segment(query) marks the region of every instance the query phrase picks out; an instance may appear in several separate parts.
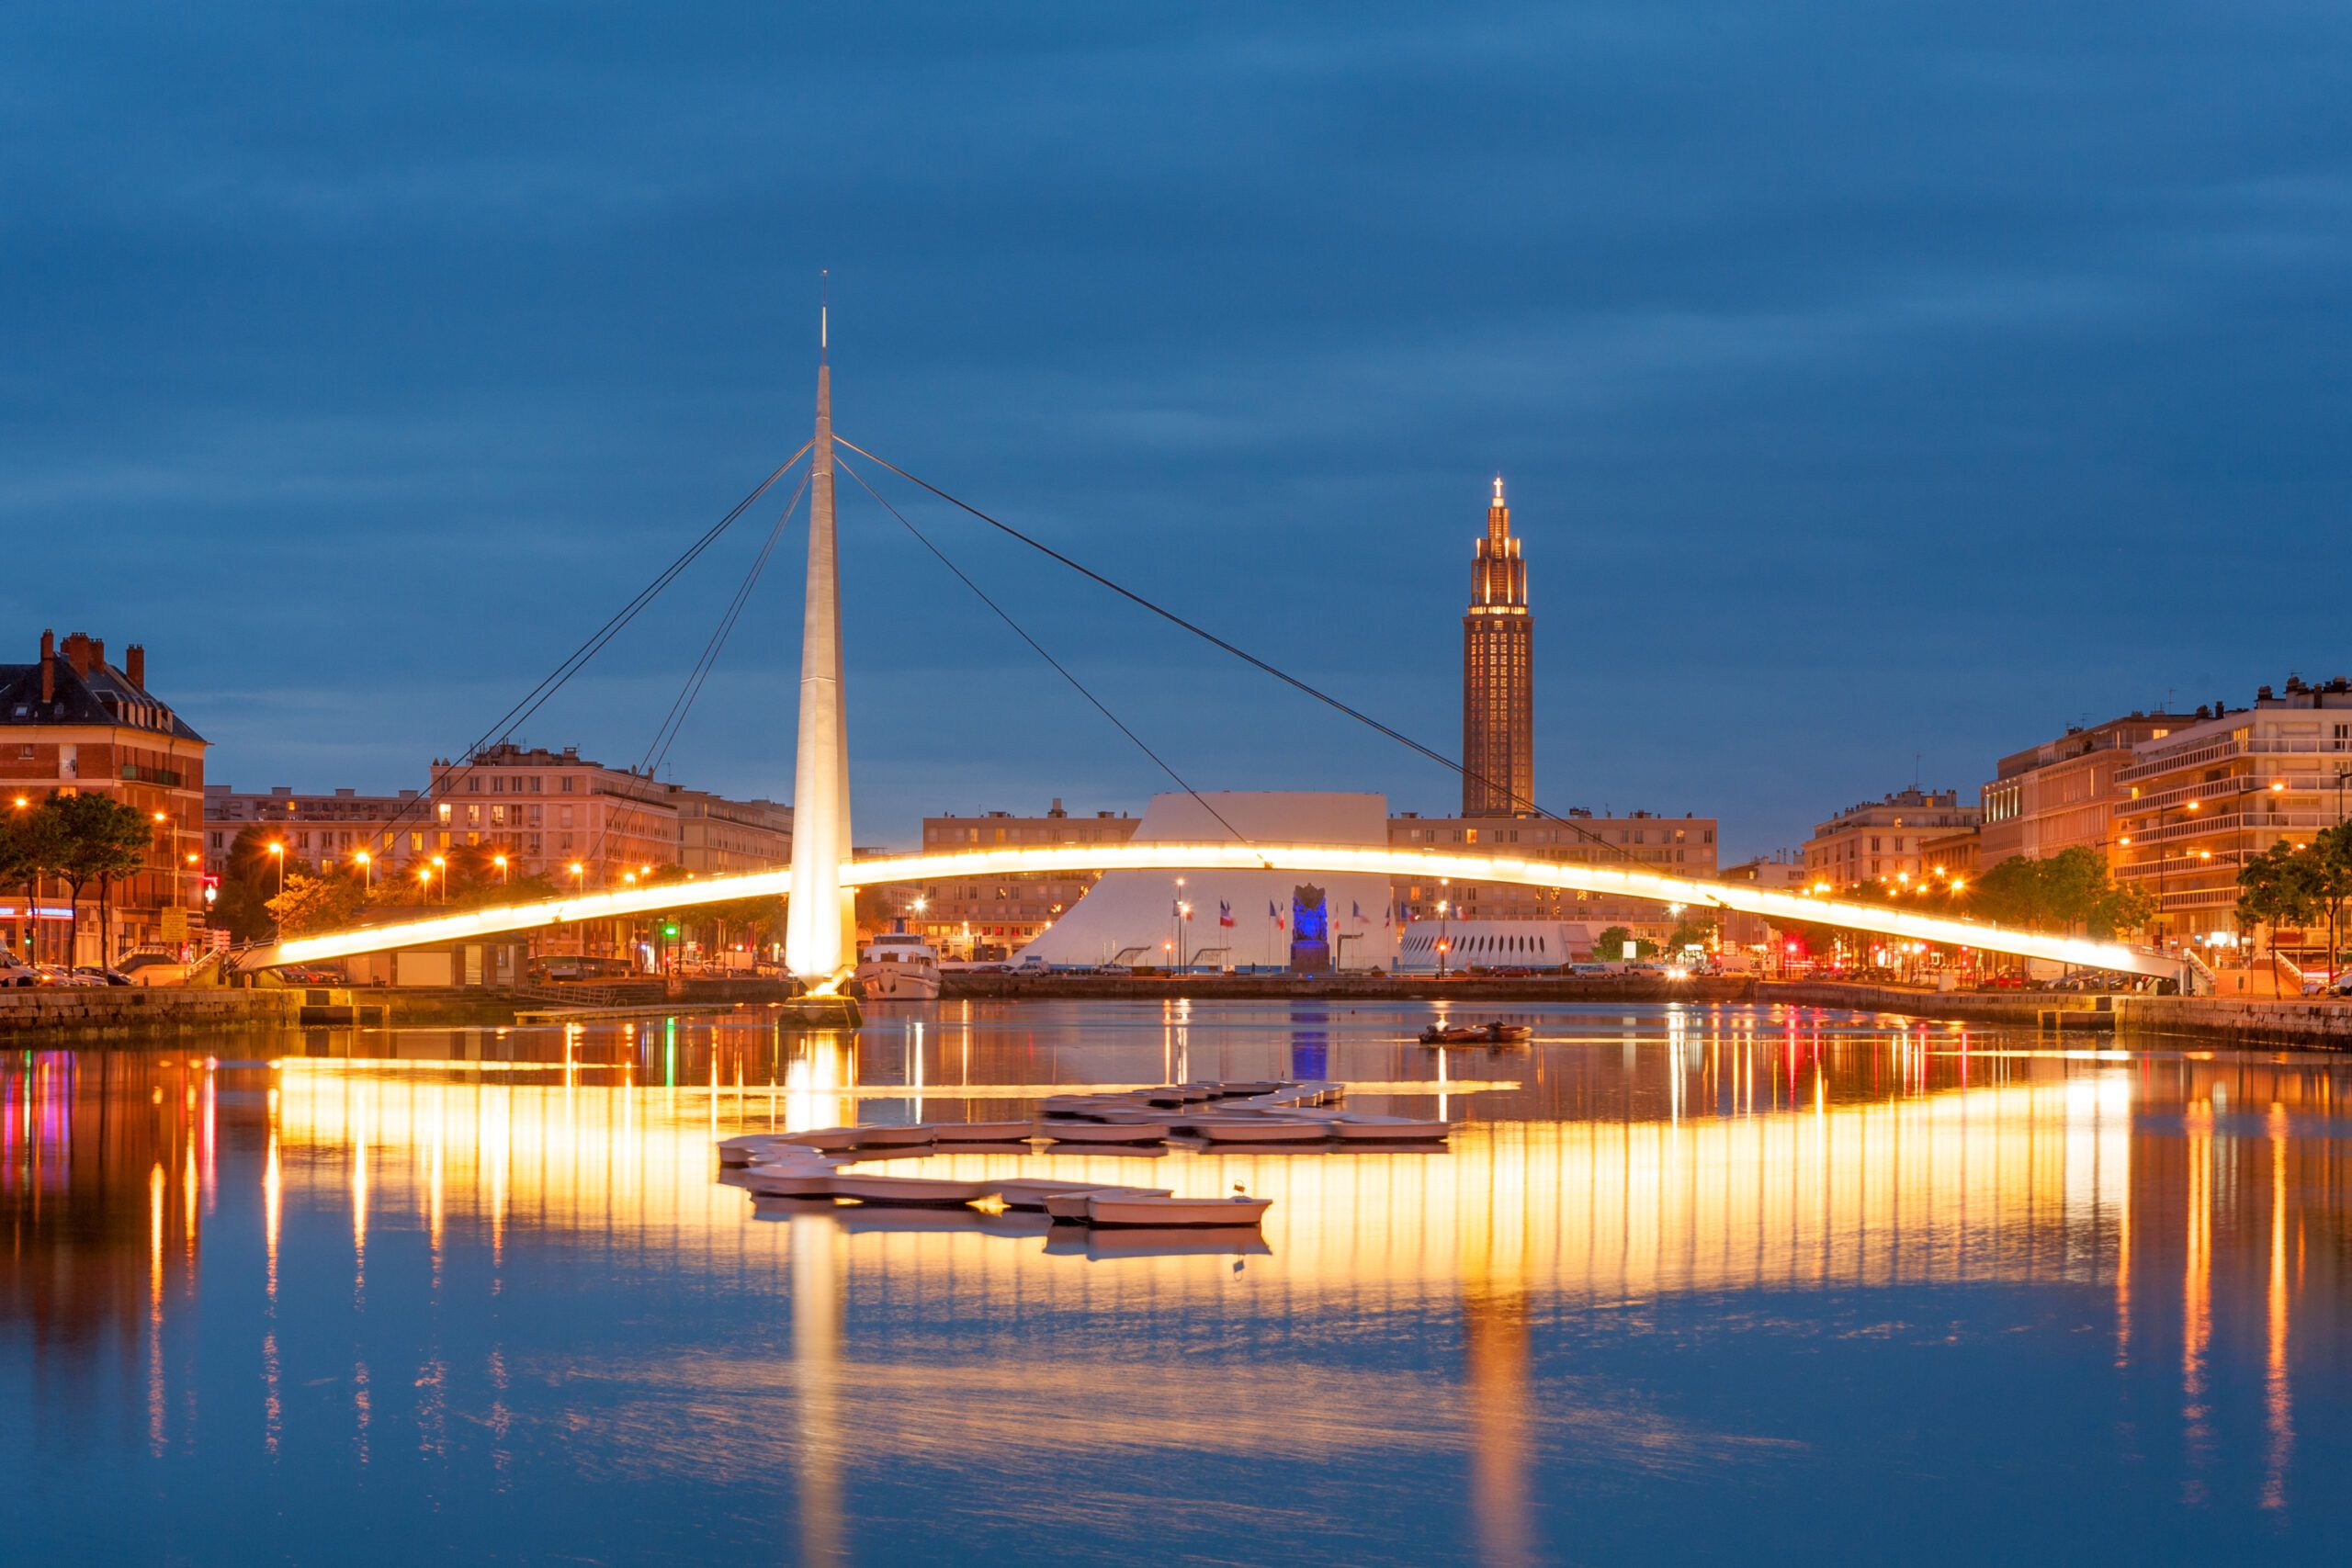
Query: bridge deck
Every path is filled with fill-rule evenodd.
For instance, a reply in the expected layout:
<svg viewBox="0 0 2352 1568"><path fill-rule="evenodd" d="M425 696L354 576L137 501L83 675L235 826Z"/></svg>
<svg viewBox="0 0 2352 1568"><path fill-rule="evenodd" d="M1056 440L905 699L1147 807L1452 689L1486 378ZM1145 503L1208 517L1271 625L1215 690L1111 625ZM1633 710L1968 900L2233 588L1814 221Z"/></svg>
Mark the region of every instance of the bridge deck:
<svg viewBox="0 0 2352 1568"><path fill-rule="evenodd" d="M1351 873L1588 891L1821 924L2137 975L2180 978L2178 959L2129 944L2016 930L1960 918L1633 869L1406 848L1311 844L1130 842L1122 844L1035 846L884 857L843 863L840 877L844 887L1053 871L1278 871L1329 874ZM247 957L250 968L313 962L405 947L460 942L580 921L624 917L744 897L783 896L789 888L790 872L782 869L465 910L444 916L291 939Z"/></svg>

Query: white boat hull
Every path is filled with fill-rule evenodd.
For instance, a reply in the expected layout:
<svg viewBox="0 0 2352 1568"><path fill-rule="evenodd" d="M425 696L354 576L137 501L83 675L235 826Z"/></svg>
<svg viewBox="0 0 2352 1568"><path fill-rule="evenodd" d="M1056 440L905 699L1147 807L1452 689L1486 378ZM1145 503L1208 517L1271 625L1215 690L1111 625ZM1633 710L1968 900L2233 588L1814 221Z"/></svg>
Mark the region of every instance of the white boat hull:
<svg viewBox="0 0 2352 1568"><path fill-rule="evenodd" d="M1044 1196L1042 1206L1052 1221L1067 1223L1085 1223L1090 1219L1089 1205L1093 1199L1107 1195L1121 1195L1134 1197L1166 1197L1170 1194L1168 1189L1122 1188L1094 1186Z"/></svg>
<svg viewBox="0 0 2352 1568"><path fill-rule="evenodd" d="M1183 1130L1210 1143L1312 1143L1327 1137L1329 1124L1317 1120L1265 1118L1222 1120L1205 1118L1178 1123Z"/></svg>
<svg viewBox="0 0 2352 1568"><path fill-rule="evenodd" d="M1272 1200L1241 1197L1213 1199L1187 1199L1095 1194L1087 1199L1088 1223L1099 1227L1202 1229L1258 1226Z"/></svg>
<svg viewBox="0 0 2352 1568"><path fill-rule="evenodd" d="M860 964L853 976L865 1002L916 1002L936 1000L942 992L940 972L919 965L894 964Z"/></svg>
<svg viewBox="0 0 2352 1568"><path fill-rule="evenodd" d="M990 1184L984 1181L964 1181L925 1178L842 1174L828 1178L831 1196L872 1204L933 1207L959 1207L990 1196Z"/></svg>
<svg viewBox="0 0 2352 1568"><path fill-rule="evenodd" d="M1079 1145L1147 1144L1163 1142L1173 1129L1165 1122L1139 1122L1127 1123L1059 1122L1046 1123L1043 1134L1058 1143Z"/></svg>

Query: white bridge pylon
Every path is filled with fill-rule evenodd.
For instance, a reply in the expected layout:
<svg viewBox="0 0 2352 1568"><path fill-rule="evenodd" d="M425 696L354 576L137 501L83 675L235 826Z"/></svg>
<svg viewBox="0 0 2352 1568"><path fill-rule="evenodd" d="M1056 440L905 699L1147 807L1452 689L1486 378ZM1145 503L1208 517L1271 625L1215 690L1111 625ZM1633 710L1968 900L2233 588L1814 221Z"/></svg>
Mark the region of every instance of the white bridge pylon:
<svg viewBox="0 0 2352 1568"><path fill-rule="evenodd" d="M1413 849L1307 844L1131 842L978 850L844 861L838 869L841 887L967 879L1035 872L1272 870L1310 874L1363 874L1434 882L1440 879L1592 892L1761 916L1769 920L1809 922L2087 967L2171 978L2180 978L2180 960L2129 944L2052 935L1883 906L1640 871ZM446 916L288 940L244 961L249 968L308 963L406 947L462 942L585 920L622 918L744 897L782 896L791 889L792 872L782 869L473 909Z"/></svg>

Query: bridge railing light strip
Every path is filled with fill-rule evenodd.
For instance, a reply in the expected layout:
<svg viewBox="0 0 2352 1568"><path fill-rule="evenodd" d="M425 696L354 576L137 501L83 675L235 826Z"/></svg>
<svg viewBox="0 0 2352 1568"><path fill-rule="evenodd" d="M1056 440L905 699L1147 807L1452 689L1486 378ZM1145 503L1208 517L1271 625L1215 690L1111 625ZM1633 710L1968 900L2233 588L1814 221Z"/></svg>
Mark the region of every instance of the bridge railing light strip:
<svg viewBox="0 0 2352 1568"><path fill-rule="evenodd" d="M1023 846L881 857L844 863L840 878L846 887L1032 873L1085 871L1276 871L1509 885L1602 893L1844 928L2091 967L2144 973L2169 972L2160 956L2120 943L2015 930L1943 915L1615 866L1577 864L1419 849L1319 844L1129 842L1120 844ZM779 869L468 910L444 916L288 940L262 963L307 963L397 948L469 941L550 925L627 917L744 897L780 896L789 889L789 871Z"/></svg>

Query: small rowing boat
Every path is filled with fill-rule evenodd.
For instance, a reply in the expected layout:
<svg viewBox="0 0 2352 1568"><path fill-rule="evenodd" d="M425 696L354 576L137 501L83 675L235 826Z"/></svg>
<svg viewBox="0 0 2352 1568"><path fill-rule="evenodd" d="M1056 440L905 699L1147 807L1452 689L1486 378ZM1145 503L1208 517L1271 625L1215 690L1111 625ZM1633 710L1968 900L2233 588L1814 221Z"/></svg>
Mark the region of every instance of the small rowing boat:
<svg viewBox="0 0 2352 1568"><path fill-rule="evenodd" d="M1086 1204L1087 1223L1098 1227L1155 1227L1200 1228L1256 1227L1271 1205L1272 1200L1242 1196L1201 1199L1097 1193L1087 1196Z"/></svg>
<svg viewBox="0 0 2352 1568"><path fill-rule="evenodd" d="M871 1204L932 1207L960 1207L990 1196L991 1185L985 1181L865 1174L838 1174L829 1178L831 1196Z"/></svg>
<svg viewBox="0 0 2352 1568"><path fill-rule="evenodd" d="M1037 1135L1037 1127L1034 1122L1023 1120L934 1124L932 1129L939 1144L1002 1143L1018 1143Z"/></svg>
<svg viewBox="0 0 2352 1568"><path fill-rule="evenodd" d="M1164 1198L1170 1195L1170 1190L1110 1186L1092 1186L1045 1196L1042 1205L1047 1215L1057 1223L1087 1223L1089 1219L1089 1203L1094 1198L1107 1194L1126 1196Z"/></svg>
<svg viewBox="0 0 2352 1568"><path fill-rule="evenodd" d="M1123 1122L1051 1122L1040 1128L1041 1134L1062 1144L1110 1145L1152 1144L1164 1141L1172 1130L1169 1122L1162 1121Z"/></svg>
<svg viewBox="0 0 2352 1568"><path fill-rule="evenodd" d="M1329 1130L1344 1142L1442 1142L1450 1136L1450 1124L1445 1121L1351 1113L1329 1123Z"/></svg>

